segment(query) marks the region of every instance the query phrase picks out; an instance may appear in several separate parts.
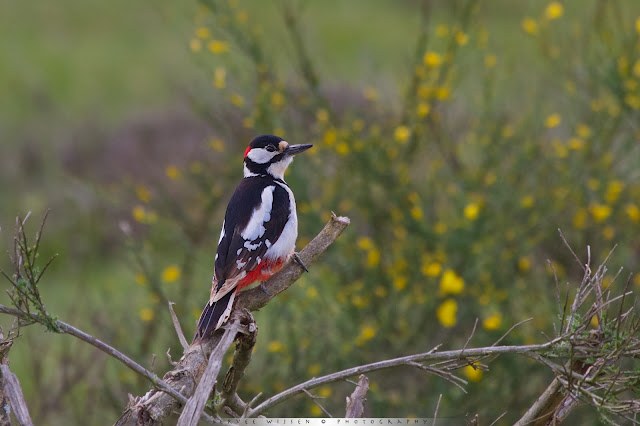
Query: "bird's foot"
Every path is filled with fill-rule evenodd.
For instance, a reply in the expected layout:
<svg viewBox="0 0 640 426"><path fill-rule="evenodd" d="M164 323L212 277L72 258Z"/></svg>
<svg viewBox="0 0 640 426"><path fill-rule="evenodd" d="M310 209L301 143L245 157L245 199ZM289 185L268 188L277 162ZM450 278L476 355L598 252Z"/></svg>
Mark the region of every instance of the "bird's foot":
<svg viewBox="0 0 640 426"><path fill-rule="evenodd" d="M272 294L268 292L264 284L264 280L260 285L260 288L267 296L271 297L272 295Z"/></svg>
<svg viewBox="0 0 640 426"><path fill-rule="evenodd" d="M309 272L308 268L299 256L298 253L294 252L293 255L293 259L307 272Z"/></svg>

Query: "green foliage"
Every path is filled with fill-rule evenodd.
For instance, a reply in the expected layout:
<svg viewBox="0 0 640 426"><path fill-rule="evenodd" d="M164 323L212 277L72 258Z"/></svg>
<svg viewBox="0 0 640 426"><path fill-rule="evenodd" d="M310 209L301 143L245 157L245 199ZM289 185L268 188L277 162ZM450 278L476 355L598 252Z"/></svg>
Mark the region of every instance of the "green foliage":
<svg viewBox="0 0 640 426"><path fill-rule="evenodd" d="M337 91L331 76L321 74L321 59L311 53L309 35L303 31L311 13L285 2L281 7L285 35L290 39L289 61L297 68L283 73L260 16L237 2L206 0L199 10L190 49L211 73L198 103L216 130L208 142L213 164L198 161L183 167L169 165L165 171L176 193L186 194L169 215L179 223L168 222L159 188L136 187L140 204L133 209L133 218L147 228L147 241L176 234L192 248L213 251L210 242L189 236L204 224L216 228L206 207L223 205L238 176L242 148L254 134L275 133L294 143L314 143L314 148L294 164L287 178L297 195L301 234L299 247L308 242L332 210L350 217L354 226L296 288L257 315L261 329L255 363L241 389L248 393L277 391L304 378L352 365L398 355L444 341L451 345L461 345L476 317L483 328L473 342L489 344L522 316L535 316L536 329L549 329L555 308L552 270L544 261L551 258L559 279L566 279L570 260L555 231L562 228L574 246L609 247L615 240L622 247L615 261L631 262L632 235L640 229L640 183L634 171L640 159L636 122L639 116L640 45L635 21L618 19L611 6L595 5L586 12L554 3L534 12L536 17L520 16L522 26L506 36L518 39L516 51L496 40L485 17L489 6L476 1L458 2L443 21L435 20L426 5L417 28L415 55L406 65L410 71L395 92L365 84ZM424 377L411 374L372 378L371 415L429 415L434 393L419 392L426 383L445 393L444 408L454 411L465 401L463 394ZM320 413L308 400L276 410L272 415ZM472 369L464 370L470 380L504 382L508 379ZM526 328L511 335L512 342L532 342L537 338ZM535 73L522 74L519 57L535 62ZM345 390L327 404L339 408ZM539 389L526 389L525 405ZM583 318L572 317L575 328ZM309 324L301 330L291 324ZM499 395L507 402L511 392ZM193 254L185 251L185 264Z"/></svg>

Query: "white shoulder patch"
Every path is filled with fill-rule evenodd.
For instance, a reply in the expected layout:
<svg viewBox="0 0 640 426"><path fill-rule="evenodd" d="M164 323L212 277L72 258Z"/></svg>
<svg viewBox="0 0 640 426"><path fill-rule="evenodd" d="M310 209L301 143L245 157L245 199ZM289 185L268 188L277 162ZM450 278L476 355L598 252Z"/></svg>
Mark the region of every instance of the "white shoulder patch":
<svg viewBox="0 0 640 426"><path fill-rule="evenodd" d="M274 185L265 187L261 195L261 202L253 211L250 219L246 227L242 232L241 235L243 239L250 241L256 240L264 235L265 231L264 223L268 222L271 218L271 214L273 202L273 194L275 189Z"/></svg>

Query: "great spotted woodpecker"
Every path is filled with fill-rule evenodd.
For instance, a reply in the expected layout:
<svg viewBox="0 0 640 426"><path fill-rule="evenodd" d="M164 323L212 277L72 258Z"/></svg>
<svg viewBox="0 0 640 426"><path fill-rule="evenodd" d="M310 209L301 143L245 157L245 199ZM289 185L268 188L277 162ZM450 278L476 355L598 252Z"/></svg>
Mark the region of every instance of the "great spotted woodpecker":
<svg viewBox="0 0 640 426"><path fill-rule="evenodd" d="M295 242L297 237L297 216L294 195L284 179L284 174L294 155L309 149L313 145L290 145L280 137L269 135L263 135L252 140L244 153L244 177L235 191L228 205L218 244L210 299L203 311L199 320L194 340L202 338L225 323L229 318L236 295L240 290L256 281L264 281L279 269L294 253Z"/></svg>

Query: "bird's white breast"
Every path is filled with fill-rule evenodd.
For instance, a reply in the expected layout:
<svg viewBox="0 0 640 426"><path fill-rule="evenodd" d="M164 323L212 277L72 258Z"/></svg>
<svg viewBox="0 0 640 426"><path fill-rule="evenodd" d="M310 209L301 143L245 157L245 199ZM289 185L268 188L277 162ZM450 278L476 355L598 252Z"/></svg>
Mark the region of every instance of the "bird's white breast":
<svg viewBox="0 0 640 426"><path fill-rule="evenodd" d="M290 204L289 212L290 211L289 217L279 238L268 249L266 253L266 257L273 260L288 257L294 250L298 232L298 228L297 219L295 198L290 188L286 184L279 182L275 182L287 191Z"/></svg>

